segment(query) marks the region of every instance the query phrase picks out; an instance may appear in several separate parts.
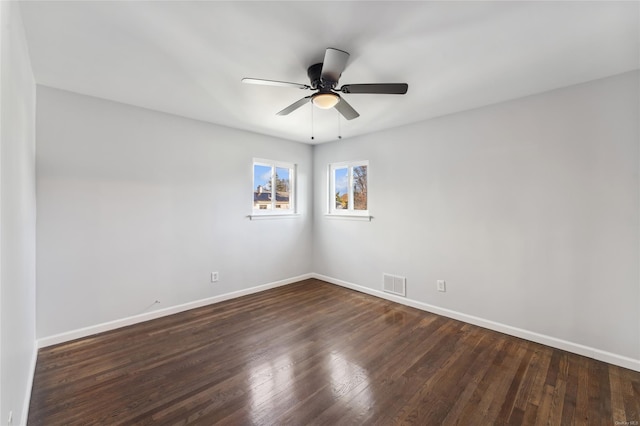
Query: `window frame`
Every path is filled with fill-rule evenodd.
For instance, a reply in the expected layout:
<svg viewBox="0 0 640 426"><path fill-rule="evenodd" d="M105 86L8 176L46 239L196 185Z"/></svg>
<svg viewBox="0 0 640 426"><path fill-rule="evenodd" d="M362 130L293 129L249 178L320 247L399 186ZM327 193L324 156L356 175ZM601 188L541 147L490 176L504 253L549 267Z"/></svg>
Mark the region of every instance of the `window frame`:
<svg viewBox="0 0 640 426"><path fill-rule="evenodd" d="M328 164L328 210L327 215L337 217L355 217L370 218L370 197L367 189L367 210L356 210L354 200L354 186L353 169L357 167L363 166L367 167L367 188L369 185L370 175L370 168L368 160L359 160L357 161L348 161L332 163ZM336 208L335 195L336 193L335 170L347 168L348 186L348 205L347 209L340 209Z"/></svg>
<svg viewBox="0 0 640 426"><path fill-rule="evenodd" d="M286 209L276 209L277 198L276 195L277 186L272 184L271 195L271 209L260 209L255 207L255 192L258 188L253 188L252 192L251 209L251 213L250 218L254 218L257 216L265 216L269 217L282 216L292 216L297 215L297 201L296 197L297 187L297 166L295 163L257 158L254 158L252 162L252 187L255 182L255 169L256 165L268 167L271 167L271 175L272 183L275 178L277 168L284 168L289 169L289 204L290 208Z"/></svg>

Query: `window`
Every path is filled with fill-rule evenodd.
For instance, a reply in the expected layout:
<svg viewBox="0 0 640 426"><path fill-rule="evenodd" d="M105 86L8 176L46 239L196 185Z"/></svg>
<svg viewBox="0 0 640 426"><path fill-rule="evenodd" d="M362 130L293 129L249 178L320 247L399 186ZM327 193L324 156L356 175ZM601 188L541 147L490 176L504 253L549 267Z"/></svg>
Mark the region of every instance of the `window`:
<svg viewBox="0 0 640 426"><path fill-rule="evenodd" d="M329 199L329 214L342 215L355 215L368 216L368 161L359 161L357 162L336 163L329 166L329 186L330 190Z"/></svg>
<svg viewBox="0 0 640 426"><path fill-rule="evenodd" d="M295 201L294 197L295 179L295 165L293 164L272 161L268 160L254 160L253 167L253 210L254 214L276 215L279 214L291 214L295 213Z"/></svg>

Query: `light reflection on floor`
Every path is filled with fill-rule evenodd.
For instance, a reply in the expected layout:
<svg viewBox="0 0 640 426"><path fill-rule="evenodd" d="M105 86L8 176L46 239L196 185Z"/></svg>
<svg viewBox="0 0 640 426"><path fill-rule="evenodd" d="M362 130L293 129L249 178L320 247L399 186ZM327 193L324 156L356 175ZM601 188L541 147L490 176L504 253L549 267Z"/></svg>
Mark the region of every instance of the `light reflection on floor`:
<svg viewBox="0 0 640 426"><path fill-rule="evenodd" d="M282 412L302 404L309 398L322 397L348 405L350 410L361 412L369 410L373 405L373 400L369 383L369 378L367 370L350 361L338 349L320 356L326 361L319 363L320 367L316 370L311 372L301 365L307 356L301 357L297 361L292 359L291 354L285 353L271 360L267 359L256 360L255 365L249 365L250 415L251 421L255 424L265 423L264 413ZM318 380L312 380L317 386L311 390L307 385L300 387L303 383L307 383L310 375L318 376ZM348 394L354 395L350 400L341 401ZM307 376L304 380L296 375Z"/></svg>
<svg viewBox="0 0 640 426"><path fill-rule="evenodd" d="M274 360L267 360L260 364L254 367L250 367L249 380L250 388L250 406L252 422L259 425L261 418L254 418L261 412L275 410L276 397L278 393L287 392L293 382L293 373L292 364L289 354L285 353Z"/></svg>

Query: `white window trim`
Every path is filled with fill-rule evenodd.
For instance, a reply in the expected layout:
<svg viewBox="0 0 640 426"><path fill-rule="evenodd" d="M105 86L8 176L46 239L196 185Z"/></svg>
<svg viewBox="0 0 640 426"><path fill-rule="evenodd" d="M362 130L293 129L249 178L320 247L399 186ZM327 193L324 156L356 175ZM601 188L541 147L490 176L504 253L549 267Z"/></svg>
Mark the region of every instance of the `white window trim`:
<svg viewBox="0 0 640 426"><path fill-rule="evenodd" d="M254 214L246 216L252 221L257 220L283 219L292 219L301 217L302 215L298 213L290 213L288 214Z"/></svg>
<svg viewBox="0 0 640 426"><path fill-rule="evenodd" d="M373 218L373 216L367 215L355 215L351 214L347 215L335 214L328 214L328 213L324 215L328 219L342 220L363 221L371 221Z"/></svg>
<svg viewBox="0 0 640 426"><path fill-rule="evenodd" d="M328 164L327 185L329 189L328 200L328 210L325 216L338 219L339 218L358 220L366 220L370 221L372 217L369 212L370 200L367 193L367 210L354 210L353 183L353 168L360 166L367 166L367 184L369 184L370 174L369 160L360 160L358 161L351 161L332 163ZM350 202L347 210L335 208L335 169L348 168L348 198Z"/></svg>
<svg viewBox="0 0 640 426"><path fill-rule="evenodd" d="M293 163L258 158L254 158L251 165L252 187L254 180L255 165L260 165L270 167L272 167L273 173L272 178L275 177L275 168L286 168L292 170L290 174L290 188L289 201L292 208L284 210L282 209L277 209L260 210L254 208L253 192L255 189L254 187L252 191L251 208L252 213L247 216L250 220L265 219L291 218L300 216L297 210L297 199L296 195L297 191L297 165ZM275 203L275 197L273 202Z"/></svg>

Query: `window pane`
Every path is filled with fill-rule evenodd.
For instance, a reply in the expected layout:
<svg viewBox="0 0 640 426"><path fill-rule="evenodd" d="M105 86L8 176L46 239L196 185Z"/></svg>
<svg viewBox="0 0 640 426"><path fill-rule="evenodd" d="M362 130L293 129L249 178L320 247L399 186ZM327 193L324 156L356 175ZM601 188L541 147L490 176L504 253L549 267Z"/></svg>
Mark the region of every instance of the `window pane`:
<svg viewBox="0 0 640 426"><path fill-rule="evenodd" d="M366 164L361 166L357 166L353 168L353 188L354 206L354 210L367 210L367 168Z"/></svg>
<svg viewBox="0 0 640 426"><path fill-rule="evenodd" d="M276 203L275 205L276 209L290 209L290 204L291 170L287 168L283 168L277 167L275 176L276 182Z"/></svg>
<svg viewBox="0 0 640 426"><path fill-rule="evenodd" d="M268 210L272 208L271 187L272 167L258 164L254 164L254 201L253 205L254 209L264 210Z"/></svg>
<svg viewBox="0 0 640 426"><path fill-rule="evenodd" d="M335 193L335 209L348 209L348 186L349 188L348 168L342 168L334 170Z"/></svg>

